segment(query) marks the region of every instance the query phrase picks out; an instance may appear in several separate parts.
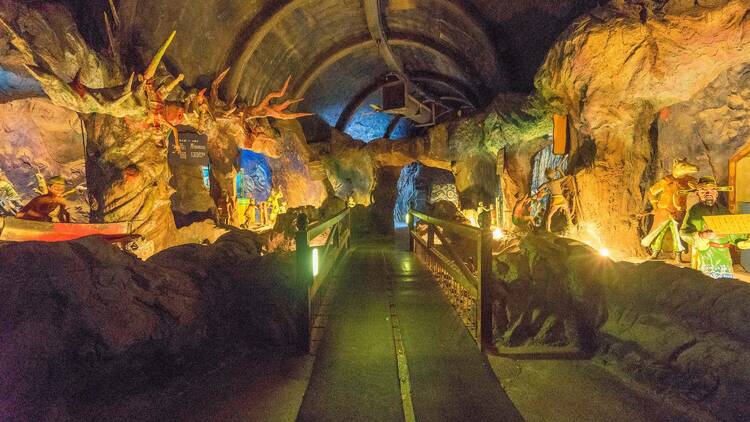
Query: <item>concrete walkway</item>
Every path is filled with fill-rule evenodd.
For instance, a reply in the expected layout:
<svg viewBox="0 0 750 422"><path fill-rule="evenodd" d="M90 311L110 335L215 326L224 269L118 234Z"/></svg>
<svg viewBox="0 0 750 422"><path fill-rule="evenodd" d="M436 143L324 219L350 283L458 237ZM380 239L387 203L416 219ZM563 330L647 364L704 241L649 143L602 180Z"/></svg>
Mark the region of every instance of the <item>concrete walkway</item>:
<svg viewBox="0 0 750 422"><path fill-rule="evenodd" d="M357 245L339 268L337 275L338 288L327 332L319 348L311 379L298 416L298 421L462 421L471 420L494 421L518 421L523 420L503 390L484 356L480 352L452 308L442 296L431 276L413 255L397 248L390 242L381 241Z"/></svg>

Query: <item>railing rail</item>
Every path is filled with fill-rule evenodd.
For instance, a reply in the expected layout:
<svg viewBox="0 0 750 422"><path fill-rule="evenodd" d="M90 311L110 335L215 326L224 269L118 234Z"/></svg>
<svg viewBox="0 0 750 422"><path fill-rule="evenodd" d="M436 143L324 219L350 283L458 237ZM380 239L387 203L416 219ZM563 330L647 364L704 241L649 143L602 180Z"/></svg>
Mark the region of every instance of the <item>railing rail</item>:
<svg viewBox="0 0 750 422"><path fill-rule="evenodd" d="M477 342L478 346L484 351L492 342L492 303L490 293L490 288L492 249L492 236L488 213L480 215L480 228L438 218L413 210L409 210L408 215L409 237L409 247L436 275L448 277L462 288L473 302L468 320L465 323ZM476 245L475 253L469 255L474 261L474 271L469 268L470 263L465 262L446 232L468 240ZM417 219L427 226L426 239L423 234L417 231ZM435 237L440 241L439 245L435 241Z"/></svg>
<svg viewBox="0 0 750 422"><path fill-rule="evenodd" d="M323 300L330 286L329 276L339 260L349 248L351 235L351 215L350 208L346 209L327 220L308 224L308 216L303 213L297 217L296 248L296 270L298 285L306 294L307 310L301 313L297 326L300 334L300 346L305 352L310 352L312 347L312 332L316 324L316 320L320 315ZM310 244L326 232L329 232L322 245Z"/></svg>

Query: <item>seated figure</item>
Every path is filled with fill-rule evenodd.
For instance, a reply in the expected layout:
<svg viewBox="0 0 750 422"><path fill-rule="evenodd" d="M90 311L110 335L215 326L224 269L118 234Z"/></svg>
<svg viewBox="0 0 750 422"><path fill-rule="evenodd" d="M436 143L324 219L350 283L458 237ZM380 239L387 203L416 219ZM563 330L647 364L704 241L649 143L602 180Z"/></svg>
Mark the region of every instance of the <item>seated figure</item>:
<svg viewBox="0 0 750 422"><path fill-rule="evenodd" d="M66 208L66 202L63 196L65 192L65 180L61 177L54 177L46 181L48 193L37 196L28 203L16 214L16 218L29 220L53 222L51 215L56 210L58 210L58 220L61 222L70 222L70 215Z"/></svg>

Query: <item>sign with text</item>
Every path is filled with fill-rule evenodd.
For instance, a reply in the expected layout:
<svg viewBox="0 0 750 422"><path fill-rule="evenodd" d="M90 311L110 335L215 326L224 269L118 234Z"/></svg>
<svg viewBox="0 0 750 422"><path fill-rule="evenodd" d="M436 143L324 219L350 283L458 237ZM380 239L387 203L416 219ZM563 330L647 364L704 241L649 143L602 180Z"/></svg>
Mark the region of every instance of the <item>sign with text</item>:
<svg viewBox="0 0 750 422"><path fill-rule="evenodd" d="M203 166L209 166L209 161L207 147L208 135L192 132L184 132L179 130L179 149L174 147L174 135L170 133L169 142L169 152L168 159L171 164L189 164Z"/></svg>
<svg viewBox="0 0 750 422"><path fill-rule="evenodd" d="M735 215L730 214L726 215L706 216L703 217L708 227L715 232L723 235L738 234L746 234L750 233L750 214L739 214Z"/></svg>

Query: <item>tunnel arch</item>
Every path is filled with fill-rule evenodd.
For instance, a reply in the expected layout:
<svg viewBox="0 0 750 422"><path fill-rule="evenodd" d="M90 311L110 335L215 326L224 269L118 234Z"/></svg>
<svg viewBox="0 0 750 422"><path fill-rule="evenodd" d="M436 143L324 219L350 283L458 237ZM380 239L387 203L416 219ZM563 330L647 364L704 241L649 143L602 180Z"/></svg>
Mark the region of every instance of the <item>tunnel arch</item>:
<svg viewBox="0 0 750 422"><path fill-rule="evenodd" d="M231 69L224 93L227 99L237 93L240 99L250 103L257 102L265 94L281 86L290 69L304 69L293 77L290 95L297 97L310 97L298 109L319 113L318 104L327 102L314 96L326 91L336 91L347 112L361 99L363 85L368 86L383 72L376 71L342 75L338 78L358 78L364 80L348 82L346 88L332 82L325 88L310 93L311 86L319 82L326 72L336 72L335 64L343 60L371 60L353 54L360 50L369 50L373 56L378 57L377 47L368 29L361 0L347 0L340 2L301 0L291 0L280 3L266 4L258 15L251 19L234 42L233 53L227 54L226 63ZM447 96L462 104L470 103L474 107L485 104L507 79L503 74L493 42L489 38L485 22L469 1L413 0L408 2L388 2L383 11L386 22L389 43L408 57L403 59L409 75L423 73L422 79L417 81L422 89L451 92ZM292 30L288 28L312 26L314 22L319 31ZM325 119L334 124L346 116ZM441 64L442 69L435 70L430 62Z"/></svg>

